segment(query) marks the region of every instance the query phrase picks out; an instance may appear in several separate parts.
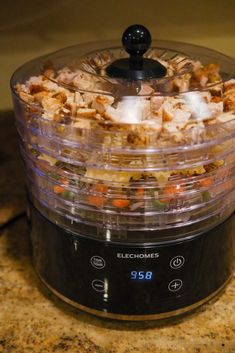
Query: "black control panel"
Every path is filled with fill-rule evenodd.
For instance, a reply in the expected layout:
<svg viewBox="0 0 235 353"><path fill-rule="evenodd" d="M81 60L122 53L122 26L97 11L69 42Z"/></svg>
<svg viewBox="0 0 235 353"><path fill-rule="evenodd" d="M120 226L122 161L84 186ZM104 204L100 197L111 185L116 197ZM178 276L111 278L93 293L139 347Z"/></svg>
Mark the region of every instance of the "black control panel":
<svg viewBox="0 0 235 353"><path fill-rule="evenodd" d="M143 310L144 305L147 312L151 312L155 306L160 306L165 302L186 295L194 287L197 274L201 242L201 237L197 242L191 241L180 243L174 245L137 246L124 246L111 243L98 242L75 238L70 240L72 248L70 259L74 265L83 285L82 291L86 293L83 304L86 305L94 304L94 297L99 309L104 306L108 309L110 305L118 310L128 311L132 314L140 314ZM80 295L79 288L76 289L77 295L72 300L79 300ZM86 268L85 274L83 269Z"/></svg>
<svg viewBox="0 0 235 353"><path fill-rule="evenodd" d="M187 240L179 240L172 242L163 242L149 245L131 244L122 244L86 238L82 235L75 235L67 232L49 221L32 207L32 242L36 269L45 282L65 297L83 306L104 312L123 315L148 315L167 312L191 305L209 295L219 288L229 277L231 273L232 252L232 229L229 221L206 233Z"/></svg>

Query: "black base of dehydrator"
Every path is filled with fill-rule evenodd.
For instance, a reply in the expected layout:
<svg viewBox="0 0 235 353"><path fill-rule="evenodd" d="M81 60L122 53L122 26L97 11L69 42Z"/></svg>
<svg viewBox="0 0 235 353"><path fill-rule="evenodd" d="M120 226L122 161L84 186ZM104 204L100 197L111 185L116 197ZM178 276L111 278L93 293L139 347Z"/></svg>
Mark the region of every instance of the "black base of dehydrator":
<svg viewBox="0 0 235 353"><path fill-rule="evenodd" d="M186 239L181 239L150 244L130 243L121 243L87 238L85 234L74 234L63 229L50 221L31 205L31 236L35 269L45 284L60 297L71 304L89 312L106 317L128 320L139 320L154 319L173 316L190 310L200 305L218 292L231 277L232 272L233 232L233 216L208 232Z"/></svg>

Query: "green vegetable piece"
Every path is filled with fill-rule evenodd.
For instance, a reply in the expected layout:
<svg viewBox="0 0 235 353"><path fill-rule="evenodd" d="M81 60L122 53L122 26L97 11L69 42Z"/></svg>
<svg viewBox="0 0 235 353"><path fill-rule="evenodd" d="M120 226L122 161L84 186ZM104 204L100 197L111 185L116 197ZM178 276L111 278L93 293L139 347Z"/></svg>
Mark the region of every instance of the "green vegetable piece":
<svg viewBox="0 0 235 353"><path fill-rule="evenodd" d="M75 195L72 191L68 190L65 190L61 195L62 197L70 201L73 201L75 196Z"/></svg>
<svg viewBox="0 0 235 353"><path fill-rule="evenodd" d="M209 202L207 201L211 200L211 196L209 192L207 191L203 191L202 194L202 198L204 202Z"/></svg>
<svg viewBox="0 0 235 353"><path fill-rule="evenodd" d="M60 176L58 174L52 173L50 174L51 178L58 180L60 179Z"/></svg>
<svg viewBox="0 0 235 353"><path fill-rule="evenodd" d="M165 209L166 205L167 204L158 200L156 200L154 201L154 205L158 210L162 210Z"/></svg>

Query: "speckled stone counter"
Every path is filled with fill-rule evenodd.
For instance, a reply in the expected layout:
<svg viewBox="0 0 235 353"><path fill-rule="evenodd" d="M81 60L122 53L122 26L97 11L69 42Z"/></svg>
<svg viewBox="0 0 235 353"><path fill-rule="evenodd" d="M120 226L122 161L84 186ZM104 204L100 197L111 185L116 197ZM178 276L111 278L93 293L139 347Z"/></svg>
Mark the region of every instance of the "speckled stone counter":
<svg viewBox="0 0 235 353"><path fill-rule="evenodd" d="M92 353L188 353L235 353L235 279L234 277L219 298L213 300L190 315L169 321L136 323L118 322L100 319L73 309L56 298L46 290L35 274L31 263L28 225L26 221L22 167L17 150L17 143L12 114L7 112L0 120L0 228L0 352L9 353L45 353L49 352Z"/></svg>

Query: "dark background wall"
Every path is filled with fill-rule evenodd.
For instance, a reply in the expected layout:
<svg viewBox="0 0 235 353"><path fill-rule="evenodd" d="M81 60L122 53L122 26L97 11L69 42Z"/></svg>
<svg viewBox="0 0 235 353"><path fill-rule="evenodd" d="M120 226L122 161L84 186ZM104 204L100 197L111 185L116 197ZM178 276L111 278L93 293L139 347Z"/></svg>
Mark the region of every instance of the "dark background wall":
<svg viewBox="0 0 235 353"><path fill-rule="evenodd" d="M1 94L0 109L8 109L11 105L8 85L9 77L15 68L27 60L44 53L49 52L64 46L94 40L119 38L122 32L131 23L141 23L150 28L153 38L170 39L181 41L186 41L210 47L221 51L229 55L235 56L235 0L200 0L196 1L184 0L108 0L47 0L1 0L0 19L0 90Z"/></svg>

